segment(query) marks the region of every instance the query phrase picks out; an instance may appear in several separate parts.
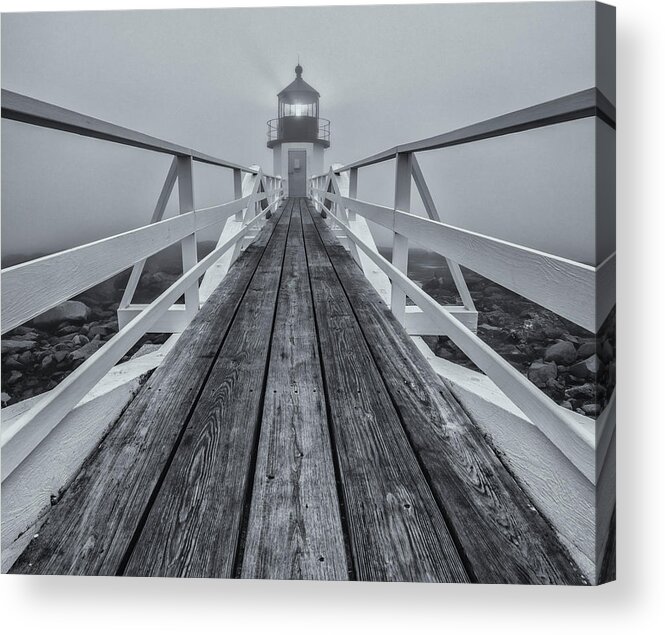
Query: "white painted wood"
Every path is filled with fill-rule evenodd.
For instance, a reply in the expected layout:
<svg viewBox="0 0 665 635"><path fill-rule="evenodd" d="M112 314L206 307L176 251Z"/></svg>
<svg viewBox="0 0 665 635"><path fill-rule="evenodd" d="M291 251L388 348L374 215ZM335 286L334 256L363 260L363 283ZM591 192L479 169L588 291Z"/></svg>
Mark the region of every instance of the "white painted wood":
<svg viewBox="0 0 665 635"><path fill-rule="evenodd" d="M416 156L415 153L412 157L412 175L423 204L430 219L439 222L444 222L434 202ZM476 308L458 263L446 257L446 262L463 304L465 308L475 312Z"/></svg>
<svg viewBox="0 0 665 635"><path fill-rule="evenodd" d="M177 157L177 169L179 204L179 211L180 215L192 212L195 208L193 182L193 161L191 157ZM198 261L196 231L181 240L182 260L183 273L193 268ZM185 302L187 318L191 321L199 309L198 279L185 291Z"/></svg>
<svg viewBox="0 0 665 635"><path fill-rule="evenodd" d="M366 255L364 251L358 250L362 264L362 271L387 306L390 306L391 284L389 279L386 275L376 263ZM357 236L361 239L368 248L378 254L378 250L367 221L362 216L357 215L353 221L349 221L349 225ZM318 211L324 209L323 204L317 199L312 199ZM326 220L329 224L334 223L334 218L330 216Z"/></svg>
<svg viewBox="0 0 665 635"><path fill-rule="evenodd" d="M247 168L225 160L216 158L197 151L132 130L17 93L2 89L2 117L43 127L51 128L112 142L177 156L190 157L196 161L232 169L237 168L251 172L252 168Z"/></svg>
<svg viewBox="0 0 665 635"><path fill-rule="evenodd" d="M139 339L176 300L226 251L231 248L241 236L249 231L252 225L264 217L266 212L262 212L240 231L238 235L206 256L165 291L146 309L68 376L52 391L28 412L21 416L10 429L2 431L2 481L14 471L30 453L62 420L67 414Z"/></svg>
<svg viewBox="0 0 665 635"><path fill-rule="evenodd" d="M614 106L595 87L496 117L445 133L417 141L404 144L388 149L371 156L343 166L339 171L345 171L355 168L364 167L393 159L398 153L427 151L509 134L578 119L597 116L614 128L616 115Z"/></svg>
<svg viewBox="0 0 665 635"><path fill-rule="evenodd" d="M162 220L167 205L177 179L177 161L175 157L172 162L151 218L148 224L153 224ZM128 306L131 302L145 265L146 259L142 259L133 266L132 270L121 300L118 306L123 307Z"/></svg>
<svg viewBox="0 0 665 635"><path fill-rule="evenodd" d="M225 204L188 213L84 245L4 269L1 273L2 291L2 333L6 332L129 267L135 263L168 247L189 234L223 221L246 204L245 198Z"/></svg>
<svg viewBox="0 0 665 635"><path fill-rule="evenodd" d="M398 285L423 311L439 324L445 333L513 402L558 448L565 449L566 455L590 481L595 482L595 431L582 426L568 411L563 410L475 334L466 328L445 309L394 266L379 255L371 252L347 226L347 235L384 270L394 285Z"/></svg>
<svg viewBox="0 0 665 635"><path fill-rule="evenodd" d="M412 166L412 154L397 154L395 168L395 178L394 209L410 213ZM392 250L392 265L404 274L407 274L408 266L408 254L409 244L407 236L394 231ZM399 322L403 324L404 320L406 301L406 296L403 290L397 285L393 284L391 292L391 310Z"/></svg>
<svg viewBox="0 0 665 635"><path fill-rule="evenodd" d="M475 423L490 437L492 443L533 502L550 522L584 574L591 580L595 580L595 529L597 514L595 486L580 471L496 386L488 377L436 356L420 337L413 337L414 342ZM586 417L574 415L581 425L590 426L594 423Z"/></svg>
<svg viewBox="0 0 665 635"><path fill-rule="evenodd" d="M599 320L596 314L596 268L532 249L410 214L392 210L386 207L342 197L341 203L355 208L358 213L379 224L405 236L424 247L436 252L525 297L595 333ZM613 288L612 268L609 263L602 267L602 274L607 281L603 283L606 289Z"/></svg>
<svg viewBox="0 0 665 635"><path fill-rule="evenodd" d="M178 336L174 336L156 351L116 366L94 387L48 436L43 439L20 466L2 482L2 573L6 572L36 532L48 513L52 496L58 496L74 477L87 457L94 449L134 396L148 373L158 366L173 346ZM12 427L20 417L46 395L41 395L3 409L3 430Z"/></svg>
<svg viewBox="0 0 665 635"><path fill-rule="evenodd" d="M417 306L410 305L405 308L405 318L404 327L409 335L445 335L444 330L439 323L432 319ZM449 305L442 307L450 313L450 315L458 320L467 328L475 333L477 328L478 315L477 311L470 311L462 306Z"/></svg>
<svg viewBox="0 0 665 635"><path fill-rule="evenodd" d="M244 227L244 213L251 201L251 197L255 195L257 177L254 173L246 174L242 180L240 193L245 204L243 208L239 209L233 218L228 219L220 234L216 248L231 240ZM202 280L199 290L201 306L206 301L225 276L234 260L234 250L226 251L208 270ZM281 200L281 192L277 192L276 204ZM261 169L257 166L257 170Z"/></svg>
<svg viewBox="0 0 665 635"><path fill-rule="evenodd" d="M409 247L408 238L401 234L396 233L393 235L392 256L392 263L394 267L402 273L406 274L408 266L408 249ZM405 318L406 295L402 287L393 283L391 289L391 298L390 307L397 320L403 325Z"/></svg>
<svg viewBox="0 0 665 635"><path fill-rule="evenodd" d="M190 321L184 304L173 304L160 316L150 328L146 330L146 333L180 333L185 330ZM117 312L118 318L118 326L121 330L150 306L150 304L138 303L133 303L126 307L119 308Z"/></svg>

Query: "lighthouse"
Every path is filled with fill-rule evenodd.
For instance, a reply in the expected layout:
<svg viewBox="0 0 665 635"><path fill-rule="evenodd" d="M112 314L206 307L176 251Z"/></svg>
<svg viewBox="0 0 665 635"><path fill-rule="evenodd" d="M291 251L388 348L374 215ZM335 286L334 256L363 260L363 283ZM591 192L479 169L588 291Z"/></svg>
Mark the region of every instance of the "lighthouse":
<svg viewBox="0 0 665 635"><path fill-rule="evenodd" d="M268 139L267 146L273 150L273 174L284 177L285 195L293 197L306 196L308 178L323 172L323 157L324 149L330 146L330 121L319 117L319 92L302 79L303 69L299 63L295 68L296 78L278 94L278 118L268 121Z"/></svg>

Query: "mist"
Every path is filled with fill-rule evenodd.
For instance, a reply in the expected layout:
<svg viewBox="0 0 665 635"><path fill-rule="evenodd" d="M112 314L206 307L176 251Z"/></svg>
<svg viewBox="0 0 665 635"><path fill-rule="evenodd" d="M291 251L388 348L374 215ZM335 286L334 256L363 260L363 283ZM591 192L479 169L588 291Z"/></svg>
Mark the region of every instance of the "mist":
<svg viewBox="0 0 665 635"><path fill-rule="evenodd" d="M292 80L298 55L304 68L304 79L321 93L321 115L331 120L331 145L325 163L346 163L407 141L430 136L596 85L594 47L595 11L593 2L435 5L3 14L2 18L2 87L245 165L259 164L270 173L273 159L266 145L266 120L276 116L277 92ZM606 131L592 118L423 154L419 158L436 202L446 222L594 265L600 254L596 252L594 154ZM2 261L20 254L37 255L57 251L143 225L149 220L171 160L168 156L2 120ZM206 207L233 198L230 171L197 164L195 174L196 207ZM393 162L360 171L359 198L383 204L393 203ZM177 193L173 194L167 215L176 213ZM388 244L390 236L377 230L379 243ZM414 194L413 209L422 214L422 207ZM215 230L200 238L215 240Z"/></svg>

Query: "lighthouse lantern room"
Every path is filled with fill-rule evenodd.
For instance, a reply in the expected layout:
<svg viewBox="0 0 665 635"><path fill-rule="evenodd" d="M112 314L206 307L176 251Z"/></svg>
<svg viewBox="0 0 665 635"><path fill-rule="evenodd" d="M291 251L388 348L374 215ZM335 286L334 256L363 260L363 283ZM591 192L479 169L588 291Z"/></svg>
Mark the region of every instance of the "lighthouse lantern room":
<svg viewBox="0 0 665 635"><path fill-rule="evenodd" d="M285 177L285 192L287 196L306 196L306 187L308 178L323 172L323 157L324 149L330 146L330 121L319 117L319 92L302 79L303 69L299 63L295 68L296 78L278 94L278 118L268 121L268 147L273 150L273 173Z"/></svg>

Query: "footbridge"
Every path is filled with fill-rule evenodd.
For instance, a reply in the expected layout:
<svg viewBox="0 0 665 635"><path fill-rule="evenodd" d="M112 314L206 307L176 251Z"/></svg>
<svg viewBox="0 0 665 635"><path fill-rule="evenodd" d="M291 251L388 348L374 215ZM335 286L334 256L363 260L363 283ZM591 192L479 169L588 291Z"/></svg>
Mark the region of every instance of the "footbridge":
<svg viewBox="0 0 665 635"><path fill-rule="evenodd" d="M588 117L613 127L614 109L595 88L427 139L400 146L310 178L306 197L286 197L282 178L8 91L2 92L2 117L174 156L149 225L2 270L2 330L4 334L107 279L132 269L118 309L119 332L49 392L2 409L2 569L10 573L554 584L595 584L604 573L595 564L612 547L611 520L600 501L613 499L614 401L594 420L559 406L476 335L478 313L463 276L466 267L596 334L612 309L614 257L594 267L446 224L435 207L417 153ZM406 275L409 246L415 244L445 256L462 302L460 306L442 306ZM149 305L133 302L146 259L174 244L181 244L183 274ZM233 200L205 209L195 207L193 166L196 161L232 171L235 195ZM386 207L357 199L359 169L385 161L395 161L395 205ZM444 334L483 372L472 371L436 357L420 337ZM146 333L171 334L159 350L119 363ZM379 254L369 224L384 226L394 235L391 261ZM222 231L213 251L199 260L196 233L216 225ZM428 217L410 212L412 183L422 199ZM177 183L179 215L164 219L165 207Z"/></svg>

